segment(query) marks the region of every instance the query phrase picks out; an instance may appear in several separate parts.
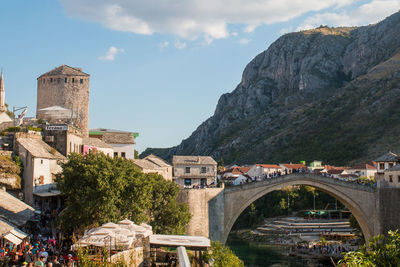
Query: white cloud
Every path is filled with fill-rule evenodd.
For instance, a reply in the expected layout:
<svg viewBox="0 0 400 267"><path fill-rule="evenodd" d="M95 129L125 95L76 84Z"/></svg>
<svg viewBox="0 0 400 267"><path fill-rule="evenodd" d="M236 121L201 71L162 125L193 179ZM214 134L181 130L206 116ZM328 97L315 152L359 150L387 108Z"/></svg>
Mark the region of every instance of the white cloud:
<svg viewBox="0 0 400 267"><path fill-rule="evenodd" d="M251 40L249 39L243 38L239 40L239 43L243 45L245 45L249 43L250 43Z"/></svg>
<svg viewBox="0 0 400 267"><path fill-rule="evenodd" d="M317 27L321 25L336 26L354 26L365 25L371 23L376 23L400 9L400 0L373 0L365 3L354 9L349 11L335 12L327 12L319 14L314 15L307 18L297 27L297 30L302 30L309 29Z"/></svg>
<svg viewBox="0 0 400 267"><path fill-rule="evenodd" d="M105 55L99 57L100 60L107 61L112 61L114 60L116 55L125 52L124 49L121 49L114 46L111 46L105 54Z"/></svg>
<svg viewBox="0 0 400 267"><path fill-rule="evenodd" d="M193 40L200 38L217 39L226 38L230 35L228 29L229 24L243 25L245 32L253 32L258 26L280 22L285 22L310 12L320 12L328 8L339 8L353 3L360 0L272 0L165 0L149 0L145 1L137 0L59 0L69 16L81 18L86 20L98 22L110 29L147 35L155 33L166 34L172 34L182 39Z"/></svg>
<svg viewBox="0 0 400 267"><path fill-rule="evenodd" d="M165 42L161 42L159 45L160 49L163 49L169 47L169 42L167 41L163 41Z"/></svg>
<svg viewBox="0 0 400 267"><path fill-rule="evenodd" d="M174 44L174 46L178 49L182 49L186 48L187 45L186 42L181 42L183 41L176 40Z"/></svg>

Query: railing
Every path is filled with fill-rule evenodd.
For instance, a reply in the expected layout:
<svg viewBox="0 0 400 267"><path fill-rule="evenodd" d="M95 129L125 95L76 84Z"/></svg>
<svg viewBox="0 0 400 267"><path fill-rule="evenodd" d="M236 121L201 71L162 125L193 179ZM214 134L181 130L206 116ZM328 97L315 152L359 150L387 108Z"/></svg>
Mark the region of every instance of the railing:
<svg viewBox="0 0 400 267"><path fill-rule="evenodd" d="M182 246L181 246L177 248L177 254L179 265L181 267L191 267L191 266L186 250L186 248Z"/></svg>
<svg viewBox="0 0 400 267"><path fill-rule="evenodd" d="M239 185L231 186L227 186L225 190L233 191L240 190L251 187L256 187L268 185L277 184L293 180L299 180L302 178L318 182L322 182L335 185L342 186L364 191L373 192L376 190L376 186L365 184L358 184L357 182L345 181L336 178L332 178L316 174L306 173L291 173L293 174L281 175L274 178L266 178L260 181L255 181L244 183Z"/></svg>

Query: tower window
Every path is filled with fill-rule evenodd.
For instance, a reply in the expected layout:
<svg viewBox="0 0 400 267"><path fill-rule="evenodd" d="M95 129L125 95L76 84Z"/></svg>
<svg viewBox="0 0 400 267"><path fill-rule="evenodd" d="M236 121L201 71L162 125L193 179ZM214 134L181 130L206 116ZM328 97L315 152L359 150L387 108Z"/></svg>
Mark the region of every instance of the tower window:
<svg viewBox="0 0 400 267"><path fill-rule="evenodd" d="M80 79L80 84L83 84L83 79Z"/></svg>
<svg viewBox="0 0 400 267"><path fill-rule="evenodd" d="M45 83L45 79L43 79L43 83Z"/></svg>
<svg viewBox="0 0 400 267"><path fill-rule="evenodd" d="M50 78L50 82L53 82L53 78Z"/></svg>
<svg viewBox="0 0 400 267"><path fill-rule="evenodd" d="M67 78L66 79L65 77L64 82L67 83Z"/></svg>
<svg viewBox="0 0 400 267"><path fill-rule="evenodd" d="M76 82L75 81L74 77L73 79L72 77L72 83Z"/></svg>

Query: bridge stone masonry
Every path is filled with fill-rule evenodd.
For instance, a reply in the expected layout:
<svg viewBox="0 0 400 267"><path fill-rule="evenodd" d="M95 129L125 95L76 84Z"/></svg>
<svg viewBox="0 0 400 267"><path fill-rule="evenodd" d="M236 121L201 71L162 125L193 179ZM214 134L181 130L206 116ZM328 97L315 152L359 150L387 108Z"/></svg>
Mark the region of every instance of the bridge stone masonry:
<svg viewBox="0 0 400 267"><path fill-rule="evenodd" d="M294 185L306 185L314 187L319 190L327 193L336 198L350 210L360 224L362 231L367 242L373 236L394 229L400 229L400 188L395 188L385 187L379 184L375 187L339 180L315 174L305 173L295 173L261 181L223 188L191 189L182 189L178 201L187 203L192 216L192 218L187 228L188 235L199 235L208 237L213 240L225 243L227 239L232 227L239 216L249 205L259 198L275 190L279 190L283 187Z"/></svg>

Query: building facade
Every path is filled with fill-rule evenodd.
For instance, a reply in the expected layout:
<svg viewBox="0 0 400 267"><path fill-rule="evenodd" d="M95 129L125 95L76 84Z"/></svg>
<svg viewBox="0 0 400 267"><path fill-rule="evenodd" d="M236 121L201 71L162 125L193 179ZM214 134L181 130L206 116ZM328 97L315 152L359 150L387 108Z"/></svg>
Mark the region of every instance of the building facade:
<svg viewBox="0 0 400 267"><path fill-rule="evenodd" d="M84 136L88 136L89 122L89 83L90 75L83 72L81 68L74 68L66 65L62 65L42 75L37 78L37 107L36 112L38 119L48 119L39 110L50 107L57 106L71 110L74 114L73 119L73 123L81 129Z"/></svg>
<svg viewBox="0 0 400 267"><path fill-rule="evenodd" d="M58 161L63 161L67 159L54 149L41 140L41 136L36 137L31 136L26 138L22 137L16 139L16 150L20 158L24 168L23 177L23 190L25 202L31 205L35 205L34 196L35 194L39 196L44 192L48 195L48 192L55 187L55 175L62 171Z"/></svg>
<svg viewBox="0 0 400 267"><path fill-rule="evenodd" d="M91 129L88 135L92 138L98 138L112 147L114 151L114 157L116 156L125 158L130 159L134 159L134 154L135 148L134 150L135 139L138 135L138 133L102 128L96 129Z"/></svg>
<svg viewBox="0 0 400 267"><path fill-rule="evenodd" d="M400 188L400 164L398 164L393 167L389 169L387 169L384 173L384 180L389 187L393 187Z"/></svg>
<svg viewBox="0 0 400 267"><path fill-rule="evenodd" d="M398 155L390 151L385 154L381 156L374 160L376 162L377 170L375 177L379 184L379 180L383 180L385 171L392 168L393 167L399 162L399 157Z"/></svg>
<svg viewBox="0 0 400 267"><path fill-rule="evenodd" d="M71 153L83 153L82 144L83 146L82 134L81 130L76 127L72 125L64 124L53 124L49 125L46 125L43 132L44 137L44 141L49 145L59 151L62 155L67 156Z"/></svg>
<svg viewBox="0 0 400 267"><path fill-rule="evenodd" d="M217 163L212 157L206 156L178 156L174 155L172 160L173 168L173 178L176 183L181 186L186 188L190 188L205 187L217 183Z"/></svg>
<svg viewBox="0 0 400 267"><path fill-rule="evenodd" d="M162 159L152 154L142 159L133 159L134 164L144 173L155 173L159 174L169 181L172 181L172 166L168 163Z"/></svg>

